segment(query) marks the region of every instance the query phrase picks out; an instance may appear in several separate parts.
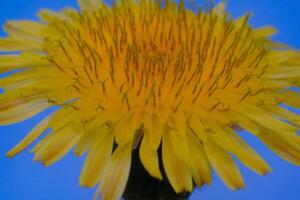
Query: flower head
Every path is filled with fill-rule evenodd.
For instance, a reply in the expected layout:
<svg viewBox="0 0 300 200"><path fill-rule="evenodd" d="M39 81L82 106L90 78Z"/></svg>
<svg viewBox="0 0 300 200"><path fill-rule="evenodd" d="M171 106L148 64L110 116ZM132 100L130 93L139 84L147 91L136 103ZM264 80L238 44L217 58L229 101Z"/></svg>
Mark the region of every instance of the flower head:
<svg viewBox="0 0 300 200"><path fill-rule="evenodd" d="M35 140L49 127L52 131L33 148L34 158L47 166L56 162L74 147L75 154L80 156L87 152L87 157L81 173L80 182L82 186L92 187L99 183L99 187L95 199L101 194L103 200L113 200L121 197L128 179L131 162L132 150L138 147L141 162L150 175L158 179L163 178L159 165L158 149L161 145L162 164L168 180L176 192L192 191L194 183L199 186L211 183L211 166L230 189L235 190L244 187L243 179L231 155L235 156L246 166L262 175L271 171L269 165L245 142L240 138L236 128L248 131L257 137L273 151L289 162L300 165L300 139L296 132L300 124L300 117L280 106L281 102L300 109L299 93L288 89L292 86L300 86L300 53L267 39L276 31L270 27L254 29L248 25L248 14L234 21L224 10L224 4L195 12L186 8L182 0L178 5L172 1L142 0L138 1L120 0L109 6L99 0L79 0L80 11L69 9L58 12L43 10L39 12L40 21L10 21L5 24L6 38L0 39L0 50L7 53L0 56L0 72L18 69L15 73L0 80L0 86L6 91L0 97L0 121L2 125L16 123L31 117L51 106L60 106L58 110L41 121L20 143L7 153L10 158L22 151Z"/></svg>

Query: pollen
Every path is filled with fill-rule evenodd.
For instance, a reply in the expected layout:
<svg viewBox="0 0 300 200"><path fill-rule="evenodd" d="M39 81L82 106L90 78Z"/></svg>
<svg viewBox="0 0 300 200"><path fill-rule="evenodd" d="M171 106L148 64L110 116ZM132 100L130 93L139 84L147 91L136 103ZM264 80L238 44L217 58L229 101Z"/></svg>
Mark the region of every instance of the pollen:
<svg viewBox="0 0 300 200"><path fill-rule="evenodd" d="M8 21L4 27L9 36L0 39L0 50L5 53L0 56L0 73L16 70L12 74L0 79L0 86L5 91L0 97L0 125L18 123L33 116L50 107L56 106L60 108L41 121L23 140L6 154L11 158L25 149L48 129L51 131L31 150L35 155L33 159L48 166L58 161L73 148L77 156L87 155L80 177L80 185L87 187L99 186L94 199L115 200L121 198L128 180L133 149L139 148L139 157L144 167L150 175L158 179L163 179L159 158L161 157L164 173L176 193L191 192L195 185L200 186L211 183L211 174L213 169L232 191L245 187L242 176L231 155L236 157L246 166L259 174L263 175L271 171L269 166L240 136L240 130L248 131L263 142L268 147L282 158L296 165L300 165L300 137L296 134L300 126L300 116L282 107L283 104L300 109L299 99L300 93L289 88L300 86L300 53L281 44L277 43L268 38L277 31L271 27L253 28L248 24L249 14L233 20L226 12L224 3L192 9L188 9L184 2L143 0L136 1L126 0L115 1L111 6L98 0L79 0L80 11L70 8L57 12L42 9L39 13L39 21Z"/></svg>

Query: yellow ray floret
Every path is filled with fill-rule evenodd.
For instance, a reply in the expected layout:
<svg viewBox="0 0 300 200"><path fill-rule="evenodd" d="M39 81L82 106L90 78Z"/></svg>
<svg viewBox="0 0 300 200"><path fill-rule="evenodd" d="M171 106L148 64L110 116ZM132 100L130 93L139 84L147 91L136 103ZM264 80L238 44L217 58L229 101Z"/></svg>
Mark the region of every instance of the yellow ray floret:
<svg viewBox="0 0 300 200"><path fill-rule="evenodd" d="M300 86L300 53L280 44L276 43L267 38L277 32L273 27L251 28L248 22L248 15L235 19L230 18L226 12L224 3L196 11L185 8L184 1L176 5L175 1L129 0L117 0L111 7L99 0L78 0L80 11L69 8L58 12L43 10L39 12L40 21L8 21L3 28L9 36L0 39L0 50L5 53L0 56L0 74L14 70L12 74L0 79L0 87L5 91L0 97L0 125L17 123L33 116L52 106L59 106L58 110L40 122L20 143L6 154L11 158L26 148L46 131L51 130L32 150L35 155L34 159L47 166L56 162L73 148L77 156L87 155L80 177L80 185L88 187L99 186L94 199L117 200L122 196L129 176L133 149L139 148L139 156L142 163L151 176L161 180L167 177L175 192L191 192L195 185L200 186L211 183L212 168L230 189L235 190L245 187L242 176L232 156L233 155L249 168L262 175L272 171L269 166L239 135L238 129L246 130L256 136L268 147L282 158L300 166L300 137L296 134L300 126L300 116L283 108L282 103L300 109L300 93L289 88Z"/></svg>

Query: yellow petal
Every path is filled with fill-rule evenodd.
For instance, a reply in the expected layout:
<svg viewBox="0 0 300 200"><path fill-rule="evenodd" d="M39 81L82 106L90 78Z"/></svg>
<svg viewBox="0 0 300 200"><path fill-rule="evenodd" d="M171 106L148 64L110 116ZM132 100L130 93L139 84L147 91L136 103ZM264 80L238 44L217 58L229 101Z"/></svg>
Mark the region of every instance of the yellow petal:
<svg viewBox="0 0 300 200"><path fill-rule="evenodd" d="M12 68L10 67L6 67L0 66L0 73L4 73L12 70Z"/></svg>
<svg viewBox="0 0 300 200"><path fill-rule="evenodd" d="M192 156L189 150L188 142L186 134L186 130L185 129L185 133L180 133L179 131L173 130L171 130L169 131L170 137L171 142L174 147L174 151L180 160L184 162L188 165L190 163L191 157Z"/></svg>
<svg viewBox="0 0 300 200"><path fill-rule="evenodd" d="M140 147L139 151L140 159L143 165L150 175L159 179L162 180L162 176L159 167L159 160L157 152L157 150L155 150L148 144L150 143L149 141L151 137L152 132L145 132Z"/></svg>
<svg viewBox="0 0 300 200"><path fill-rule="evenodd" d="M162 157L164 169L169 181L176 193L185 192L183 191L188 191L192 192L193 186L191 175L187 167L178 157L175 152L175 150L171 142L171 141L170 137L174 137L167 132L166 132L163 138L162 147Z"/></svg>
<svg viewBox="0 0 300 200"><path fill-rule="evenodd" d="M300 127L300 116L295 113L288 110L284 108L280 107L271 107L273 108L269 108L267 109L280 117L282 117L282 118L287 120L293 124L298 125L296 126Z"/></svg>
<svg viewBox="0 0 300 200"><path fill-rule="evenodd" d="M260 131L258 127L255 122L254 122L250 119L243 115L233 111L230 111L229 115L234 119L236 120L238 125L239 125L245 130L250 132L255 135L257 135L261 132Z"/></svg>
<svg viewBox="0 0 300 200"><path fill-rule="evenodd" d="M51 115L44 119L34 127L28 135L12 149L6 154L8 157L12 157L24 150L26 148L42 134L48 127L48 125Z"/></svg>
<svg viewBox="0 0 300 200"><path fill-rule="evenodd" d="M90 123L85 126L85 129L81 137L75 147L74 152L76 156L81 156L91 148L95 143L98 139L99 137L103 136L107 129L106 125L104 125L100 123L97 125L92 122L92 124Z"/></svg>
<svg viewBox="0 0 300 200"><path fill-rule="evenodd" d="M57 131L63 128L68 124L73 121L75 121L75 119L79 119L79 117L78 112L73 109L74 108L68 107L63 107L57 111L54 115L50 122L49 123L49 127L55 131Z"/></svg>
<svg viewBox="0 0 300 200"><path fill-rule="evenodd" d="M205 128L202 123L199 119L198 117L194 116L193 116L189 119L188 123L190 127L194 132L197 136L199 140L204 141L206 140L206 135Z"/></svg>
<svg viewBox="0 0 300 200"><path fill-rule="evenodd" d="M20 20L18 21L8 21L4 26L4 30L10 35L14 37L23 38L25 39L26 38L30 40L35 40L41 42L42 42L42 38L40 34L42 30L45 25L44 25L40 23L31 21Z"/></svg>
<svg viewBox="0 0 300 200"><path fill-rule="evenodd" d="M215 133L212 136L219 145L233 154L245 165L256 172L262 175L267 174L265 173L271 172L271 170L269 166L255 151L236 134L231 128L224 126L222 126L216 123L210 121L209 123L212 129Z"/></svg>
<svg viewBox="0 0 300 200"><path fill-rule="evenodd" d="M242 114L243 114L253 121L268 128L272 130L278 130L289 131L293 131L291 132L297 131L297 128L296 127L282 121L272 116L272 114L267 112L263 110L258 107L247 104L238 104L240 105L235 105L233 109Z"/></svg>
<svg viewBox="0 0 300 200"><path fill-rule="evenodd" d="M266 26L266 27L259 28L254 30L254 36L260 38L264 38L269 37L276 34L277 32L277 31L274 27L270 26Z"/></svg>
<svg viewBox="0 0 300 200"><path fill-rule="evenodd" d="M43 58L44 57L39 54L27 53L23 53L19 55L18 54L0 55L0 66L14 67L18 68L23 67L33 67L48 64Z"/></svg>
<svg viewBox="0 0 300 200"><path fill-rule="evenodd" d="M23 70L18 72L0 79L0 86L4 91L5 93L15 91L18 89L23 88L27 86L29 86L34 82L32 78L33 77L32 72L32 70ZM0 66L0 71L3 67L4 71L10 71L14 69L11 67L4 67ZM30 87L27 87L28 88Z"/></svg>
<svg viewBox="0 0 300 200"><path fill-rule="evenodd" d="M286 160L296 165L300 166L300 135L299 137L296 133L285 131L286 132L280 131L275 131L264 128L262 128L262 132L259 136L263 143L267 146L275 153L285 160Z"/></svg>
<svg viewBox="0 0 300 200"><path fill-rule="evenodd" d="M156 114L149 114L147 117L147 119L144 124L145 126L146 132L149 132L147 140L148 144L152 150L157 150L161 142L161 140L163 132L163 125L159 118Z"/></svg>
<svg viewBox="0 0 300 200"><path fill-rule="evenodd" d="M189 151L187 136L187 131L188 127L187 126L186 119L183 114L184 113L177 113L172 116L172 126L169 131L170 137L171 142L174 148L174 150L178 157L180 159L188 165L190 165L189 164L191 160L191 155Z"/></svg>
<svg viewBox="0 0 300 200"><path fill-rule="evenodd" d="M0 51L10 52L21 51L40 51L42 50L42 46L40 42L35 42L23 40L18 39L9 37L9 38L2 39L4 38L0 38Z"/></svg>
<svg viewBox="0 0 300 200"><path fill-rule="evenodd" d="M114 132L116 142L120 145L125 144L132 140L134 137L136 133L136 129L140 127L135 127L133 123L132 122L132 115L128 115L124 117L118 122L117 123Z"/></svg>
<svg viewBox="0 0 300 200"><path fill-rule="evenodd" d="M7 71L15 69L23 68L32 67L42 66L49 65L42 57L43 56L36 54L32 54L24 53L20 55L13 54L9 55L0 55L0 70Z"/></svg>
<svg viewBox="0 0 300 200"><path fill-rule="evenodd" d="M81 172L80 179L80 185L83 186L87 187L91 187L95 186L100 179L104 169L109 160L111 156L113 145L113 134L107 128L106 131L101 134L100 138L98 138L96 143L91 149L88 153L88 154Z"/></svg>
<svg viewBox="0 0 300 200"><path fill-rule="evenodd" d="M200 140L192 133L188 133L188 137L190 152L192 152L192 174L193 178L197 184L199 186L200 186L205 183L210 184L211 182L211 171L209 162L207 157L205 153L204 154L203 146L200 142Z"/></svg>
<svg viewBox="0 0 300 200"><path fill-rule="evenodd" d="M225 14L226 4L223 0L222 2L218 3L219 4L215 6L213 11L215 12L213 13L217 13L216 14L221 16Z"/></svg>
<svg viewBox="0 0 300 200"><path fill-rule="evenodd" d="M272 50L274 51L270 51L267 55L266 53L266 58L271 65L278 66L282 66L283 63L289 60L289 58L295 54L295 52L294 51L286 50ZM286 47L285 49L287 49Z"/></svg>
<svg viewBox="0 0 300 200"><path fill-rule="evenodd" d="M104 200L119 200L121 197L125 189L128 179L130 170L131 162L132 146L132 142L127 143L129 144L122 145L117 147L107 165L106 168L103 178L94 199L97 199L100 191L101 191L101 199Z"/></svg>
<svg viewBox="0 0 300 200"><path fill-rule="evenodd" d="M41 20L41 21L48 22L52 22L56 19L63 19L63 20L67 18L62 14L63 13L53 11L48 9L43 9L38 12L38 15Z"/></svg>
<svg viewBox="0 0 300 200"><path fill-rule="evenodd" d="M284 67L280 66L280 67L272 69L269 73L268 77L271 79L278 79L295 78L299 78L300 76L300 66L290 66Z"/></svg>
<svg viewBox="0 0 300 200"><path fill-rule="evenodd" d="M36 161L40 161L46 166L48 166L56 162L72 149L78 140L80 135L76 132L81 129L80 128L77 124L71 124L56 132L52 132L40 142L39 148L36 148L34 160Z"/></svg>
<svg viewBox="0 0 300 200"><path fill-rule="evenodd" d="M77 0L81 10L91 11L96 10L100 8L102 4L102 1L100 0Z"/></svg>
<svg viewBox="0 0 300 200"><path fill-rule="evenodd" d="M38 100L33 100L29 102L25 103L20 102L20 104L13 105L15 106L13 107L8 108L1 110L0 108L0 124L3 125L13 124L27 119L39 113L49 107L48 101L43 99L36 99Z"/></svg>
<svg viewBox="0 0 300 200"><path fill-rule="evenodd" d="M300 97L300 93L295 91L287 90L283 92L280 95L282 98L284 102L285 103L290 106L297 108L299 108L300 110L300 103L299 99Z"/></svg>
<svg viewBox="0 0 300 200"><path fill-rule="evenodd" d="M208 138L208 140L204 143L205 151L210 162L213 167L218 175L223 181L231 190L235 190L240 189L245 187L243 179L239 170L233 159L231 157L229 153L215 142L212 138Z"/></svg>

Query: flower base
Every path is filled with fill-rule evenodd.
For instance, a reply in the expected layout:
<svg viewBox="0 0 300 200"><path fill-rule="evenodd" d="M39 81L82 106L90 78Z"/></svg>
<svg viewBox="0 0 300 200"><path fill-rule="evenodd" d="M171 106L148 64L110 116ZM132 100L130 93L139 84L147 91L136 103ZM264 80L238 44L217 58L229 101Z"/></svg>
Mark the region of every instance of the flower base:
<svg viewBox="0 0 300 200"><path fill-rule="evenodd" d="M160 167L163 174L163 181L159 180L150 176L143 166L139 158L139 148L137 148L133 151L132 158L132 163L131 168L130 175L123 197L126 200L185 200L189 198L190 193L183 193L177 194L172 188L170 184L165 175L162 165ZM161 149L159 149L159 155L161 155ZM160 163L162 163L161 156L160 157Z"/></svg>

